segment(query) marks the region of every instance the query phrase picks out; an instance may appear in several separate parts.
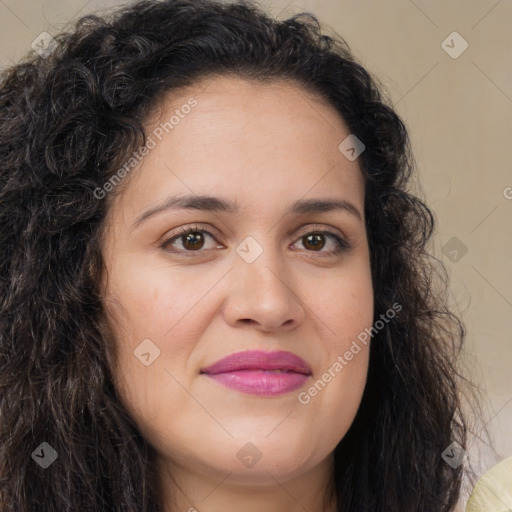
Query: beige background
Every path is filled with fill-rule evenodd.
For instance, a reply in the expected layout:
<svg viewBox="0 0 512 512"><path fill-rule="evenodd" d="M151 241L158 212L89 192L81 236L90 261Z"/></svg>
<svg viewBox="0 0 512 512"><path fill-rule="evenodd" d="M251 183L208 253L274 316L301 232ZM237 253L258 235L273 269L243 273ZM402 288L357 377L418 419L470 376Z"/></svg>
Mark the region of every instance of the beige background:
<svg viewBox="0 0 512 512"><path fill-rule="evenodd" d="M344 37L360 61L381 80L398 112L408 126L417 163L418 175L427 201L436 214L437 230L431 250L446 264L451 279L450 288L453 302L458 304L467 327L466 363L474 366L474 380L484 389L489 402L482 425L487 424L494 437L497 456L478 448L476 439L468 455L481 473L500 460L512 456L512 336L508 322L512 315L512 161L510 138L512 130L512 2L500 0L436 0L426 1L398 0L383 2L375 0L261 0L261 4L273 15L281 19L307 9L318 16L327 33L336 33ZM55 36L71 18L99 9L121 4L113 0L0 0L0 67L6 67L31 49L31 43L43 30ZM469 46L458 58L453 58L442 48L449 44L452 52L460 51L463 40L449 35L456 30Z"/></svg>

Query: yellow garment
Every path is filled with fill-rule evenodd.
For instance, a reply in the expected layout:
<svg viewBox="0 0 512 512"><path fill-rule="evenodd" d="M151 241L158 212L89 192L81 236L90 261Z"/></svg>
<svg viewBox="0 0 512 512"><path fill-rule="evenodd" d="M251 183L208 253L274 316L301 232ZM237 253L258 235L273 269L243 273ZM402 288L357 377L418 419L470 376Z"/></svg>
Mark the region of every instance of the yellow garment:
<svg viewBox="0 0 512 512"><path fill-rule="evenodd" d="M466 507L466 512L512 512L512 457L505 459L490 469L479 479L472 492Z"/></svg>

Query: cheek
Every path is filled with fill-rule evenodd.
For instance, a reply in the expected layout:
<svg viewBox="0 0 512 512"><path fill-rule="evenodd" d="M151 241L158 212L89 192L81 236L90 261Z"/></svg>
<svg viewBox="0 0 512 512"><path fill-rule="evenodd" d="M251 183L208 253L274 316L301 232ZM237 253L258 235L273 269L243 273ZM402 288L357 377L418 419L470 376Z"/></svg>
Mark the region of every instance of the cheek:
<svg viewBox="0 0 512 512"><path fill-rule="evenodd" d="M165 423L170 429L169 417L187 414L190 398L180 385L188 386L190 368L189 359L205 327L208 313L205 308L209 303L205 298L218 280L218 276L204 275L191 279L191 275L179 269L148 262L144 264L140 258L129 259L121 255L109 272L109 291L106 302L115 335L117 362L115 370L116 387L124 404L135 418L144 418L144 424L160 425Z"/></svg>
<svg viewBox="0 0 512 512"><path fill-rule="evenodd" d="M361 265L361 271L343 275L335 280L330 280L328 285L322 292L310 297L315 306L314 310L318 317L317 326L323 330L321 340L323 347L322 365L308 388L304 390L299 399L301 405L312 410L319 424L325 426L325 432L330 432L334 440L342 438L350 426L359 407L366 383L369 359L369 352L374 314L374 305L373 288L369 268Z"/></svg>
<svg viewBox="0 0 512 512"><path fill-rule="evenodd" d="M298 407L303 408L303 417L312 419L312 424L318 431L323 433L318 442L327 449L332 449L343 438L350 427L358 411L366 384L369 358L369 344L365 345L361 343L354 344L349 341L343 341L338 344L339 350L335 350L329 354L328 362L312 379L309 386L300 392L297 398L300 405Z"/></svg>
<svg viewBox="0 0 512 512"><path fill-rule="evenodd" d="M180 319L186 318L187 300L178 300L187 294L187 288L180 286L180 282L165 277L164 270L158 272L143 265L132 266L127 264L120 258L109 274L109 292L106 299L109 321L115 334L116 358L116 366L114 373L117 382L116 386L123 398L125 405L137 416L143 411L146 416L156 417L159 413L158 404L154 403L154 390L158 389L164 393L168 392L171 378L165 373L165 369L175 372L174 367L185 358L186 345L177 336L173 336L173 326L180 327ZM173 357L169 361L170 353Z"/></svg>
<svg viewBox="0 0 512 512"><path fill-rule="evenodd" d="M323 331L322 336L326 352L332 355L342 353L349 349L352 340L356 339L359 334L372 325L374 314L374 303L373 288L369 266L363 263L355 266L346 272L341 272L337 275L330 276L329 280L321 287L316 287L314 293L310 292L306 295L306 301L318 318L317 324Z"/></svg>
<svg viewBox="0 0 512 512"><path fill-rule="evenodd" d="M192 279L184 272L172 267L152 263L150 257L145 264L140 257L131 260L119 258L111 274L109 282L111 304L110 313L117 321L117 329L134 342L149 338L162 342L170 337L173 331L177 329L183 321L187 322L194 314L194 308L204 294L202 290L208 283L204 283L205 279Z"/></svg>

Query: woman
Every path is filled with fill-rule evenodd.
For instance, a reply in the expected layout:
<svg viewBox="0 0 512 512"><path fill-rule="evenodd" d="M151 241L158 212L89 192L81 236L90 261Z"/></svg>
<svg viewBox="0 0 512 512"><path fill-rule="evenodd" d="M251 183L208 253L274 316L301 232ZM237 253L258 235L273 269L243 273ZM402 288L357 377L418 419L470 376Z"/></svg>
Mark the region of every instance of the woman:
<svg viewBox="0 0 512 512"><path fill-rule="evenodd" d="M450 311L440 284L446 276L425 250L435 223L428 207L407 189L412 163L406 129L397 114L385 103L374 79L354 60L345 42L321 34L315 16L303 14L278 23L249 3L224 4L206 0L140 1L107 17L86 16L47 49L8 70L0 91L1 307L1 510L210 511L452 511L457 503L463 475L462 455L467 443L467 420L460 403L461 378L455 361L465 335L461 322Z"/></svg>

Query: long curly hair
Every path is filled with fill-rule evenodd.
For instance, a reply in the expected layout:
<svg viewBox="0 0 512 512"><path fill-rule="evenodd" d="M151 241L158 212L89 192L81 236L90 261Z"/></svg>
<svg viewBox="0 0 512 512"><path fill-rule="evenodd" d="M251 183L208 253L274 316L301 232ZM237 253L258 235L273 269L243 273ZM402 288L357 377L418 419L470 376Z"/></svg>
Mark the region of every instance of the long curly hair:
<svg viewBox="0 0 512 512"><path fill-rule="evenodd" d="M374 320L398 303L403 309L372 338L367 385L356 418L335 450L334 488L340 512L452 512L461 492L464 463L453 469L441 455L452 442L467 447L468 416L461 403L460 386L469 382L457 366L465 335L464 326L449 304L444 264L429 254L428 243L434 228L434 216L421 198L410 190L414 162L405 125L386 100L380 83L356 61L344 39L322 34L317 18L308 11L277 22L254 3L205 0L140 1L105 14L83 16L67 31L55 36L52 54L30 54L1 74L0 103L0 511L88 511L161 512L153 453L129 414L120 403L113 381L113 337L105 320L100 283L104 270L100 240L105 217L114 194L123 192L121 186L101 200L95 193L115 174L122 162L148 139L143 125L164 95L208 76L231 74L258 81L288 79L328 100L367 148L358 159L365 183L365 212L374 288ZM54 449L59 458L47 469L35 462L44 441Z"/></svg>

